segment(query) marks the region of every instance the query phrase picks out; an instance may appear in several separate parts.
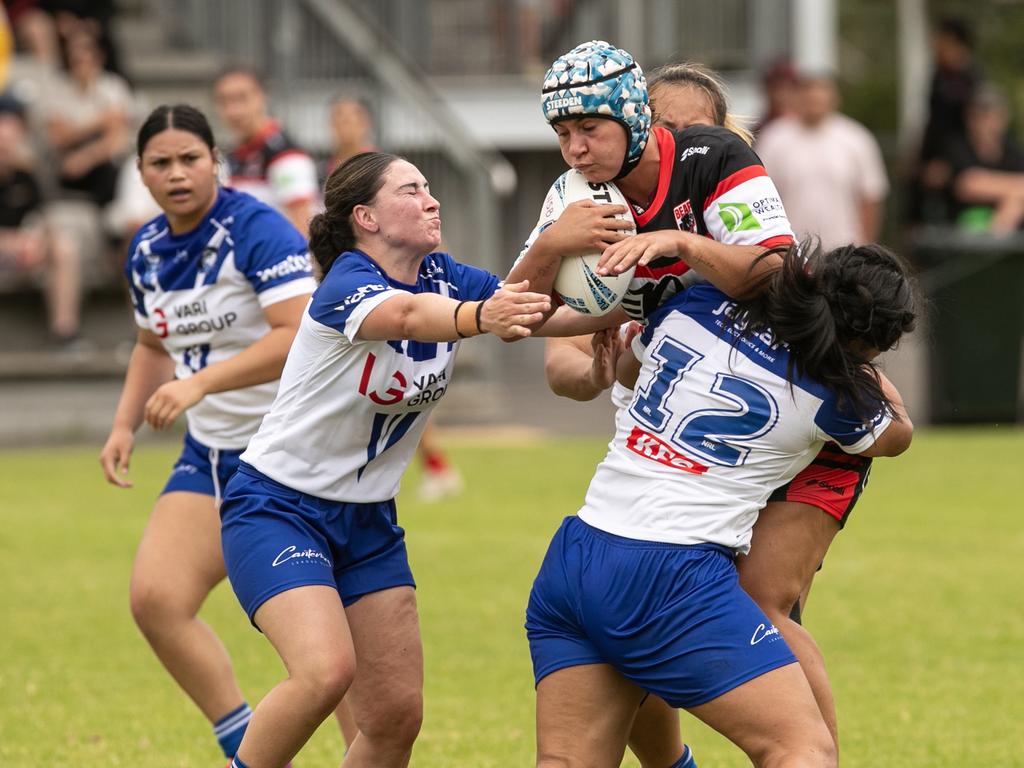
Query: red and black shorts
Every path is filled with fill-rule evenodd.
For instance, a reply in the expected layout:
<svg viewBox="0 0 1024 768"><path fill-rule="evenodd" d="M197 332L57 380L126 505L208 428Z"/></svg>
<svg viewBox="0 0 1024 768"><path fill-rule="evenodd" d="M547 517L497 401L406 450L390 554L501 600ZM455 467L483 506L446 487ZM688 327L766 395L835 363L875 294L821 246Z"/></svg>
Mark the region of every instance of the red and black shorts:
<svg viewBox="0 0 1024 768"><path fill-rule="evenodd" d="M871 458L845 452L834 443L825 444L812 462L788 483L775 490L769 498L769 502L785 501L802 503L817 507L837 520L842 529L866 484L871 466Z"/></svg>

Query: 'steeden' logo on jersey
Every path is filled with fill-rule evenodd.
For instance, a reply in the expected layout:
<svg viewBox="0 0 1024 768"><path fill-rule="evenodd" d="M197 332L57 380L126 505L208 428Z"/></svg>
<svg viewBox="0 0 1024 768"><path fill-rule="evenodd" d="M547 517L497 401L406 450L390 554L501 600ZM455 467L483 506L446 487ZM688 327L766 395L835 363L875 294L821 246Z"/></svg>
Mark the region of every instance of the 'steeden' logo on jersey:
<svg viewBox="0 0 1024 768"><path fill-rule="evenodd" d="M292 254L267 269L261 270L257 273L261 283L265 283L272 280L291 274L298 273L312 273L311 262L308 252L301 254Z"/></svg>
<svg viewBox="0 0 1024 768"><path fill-rule="evenodd" d="M726 230L732 233L740 231L758 230L762 228L761 224L748 205L741 202L733 203L718 203L718 211Z"/></svg>
<svg viewBox="0 0 1024 768"><path fill-rule="evenodd" d="M369 390L369 383L376 360L376 356L370 353L367 357L361 377L359 388L359 393L379 405L395 405L401 401L408 386L408 381L401 371L394 371L390 377L397 383L399 387L389 387L382 393Z"/></svg>
<svg viewBox="0 0 1024 768"><path fill-rule="evenodd" d="M684 455L668 444L651 434L635 426L627 439L626 446L629 450L644 458L674 469L698 475L705 473L708 467Z"/></svg>
<svg viewBox="0 0 1024 768"><path fill-rule="evenodd" d="M692 205L690 200L686 200L673 208L673 214L679 230L693 233L697 232L696 220L693 212Z"/></svg>

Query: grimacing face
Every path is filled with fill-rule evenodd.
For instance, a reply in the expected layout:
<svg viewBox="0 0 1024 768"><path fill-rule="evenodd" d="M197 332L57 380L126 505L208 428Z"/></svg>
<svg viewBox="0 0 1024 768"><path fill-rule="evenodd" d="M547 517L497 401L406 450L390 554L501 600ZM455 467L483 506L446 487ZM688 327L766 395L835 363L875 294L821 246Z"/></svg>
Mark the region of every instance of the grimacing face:
<svg viewBox="0 0 1024 768"><path fill-rule="evenodd" d="M591 116L582 116L578 118L566 118L555 123L553 127L557 135L562 156L566 164L582 173L588 181L596 183L606 182L614 178L621 168L627 149L627 136L624 127L614 120Z"/></svg>
<svg viewBox="0 0 1024 768"><path fill-rule="evenodd" d="M417 167L405 160L396 160L385 171L384 182L371 203L365 206L380 235L392 246L409 249L424 255L437 249L441 241L440 203L430 194L429 184Z"/></svg>

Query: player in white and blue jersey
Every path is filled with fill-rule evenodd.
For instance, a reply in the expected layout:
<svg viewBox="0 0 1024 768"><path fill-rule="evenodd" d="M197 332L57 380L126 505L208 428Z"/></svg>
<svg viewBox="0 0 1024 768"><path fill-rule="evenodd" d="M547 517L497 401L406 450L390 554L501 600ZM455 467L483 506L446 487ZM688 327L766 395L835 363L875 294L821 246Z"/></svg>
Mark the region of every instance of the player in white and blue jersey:
<svg viewBox="0 0 1024 768"><path fill-rule="evenodd" d="M213 134L203 114L190 106L158 107L139 129L138 161L142 179L164 211L133 237L125 268L139 332L111 432L100 458L108 481L123 488L131 485L126 476L136 431L145 419L154 429L167 429L184 413L188 427L182 452L156 504L136 556L131 581L131 605L135 620L165 667L213 725L215 734L226 756L233 757L251 713L235 679L227 651L196 613L212 588L224 578L218 509L223 487L238 465L238 458L273 401L286 355L314 286L306 241L280 214L245 193L218 186Z"/></svg>
<svg viewBox="0 0 1024 768"><path fill-rule="evenodd" d="M289 675L259 705L232 764L237 767L281 765L292 757L343 697L351 705L359 730L345 761L388 768L407 765L422 716L422 657L413 580L393 500L429 414L448 389L459 340L488 331L508 340L524 337L550 307L550 297L525 291L535 263L524 259L501 288L498 277L435 251L441 241L440 208L418 168L398 156L375 152L356 155L332 173L326 185L326 210L310 222L310 249L324 277L303 317L285 366L277 398L227 486L222 507L222 539L229 578L243 609L279 652Z"/></svg>
<svg viewBox="0 0 1024 768"><path fill-rule="evenodd" d="M707 283L676 295L651 314L648 325L633 346L641 358L633 399L617 416L616 434L577 515L566 519L550 546L530 597L526 623L538 688L538 765L618 765L638 706L649 692L691 712L740 746L755 764L835 766L837 750L805 678L777 628L739 586L733 557L748 550L753 522L772 489L808 465L826 440L834 440L849 454L896 455L908 447L913 430L896 392L869 362L914 326L914 295L902 264L879 245L802 255L792 246L760 297L740 305Z"/></svg>

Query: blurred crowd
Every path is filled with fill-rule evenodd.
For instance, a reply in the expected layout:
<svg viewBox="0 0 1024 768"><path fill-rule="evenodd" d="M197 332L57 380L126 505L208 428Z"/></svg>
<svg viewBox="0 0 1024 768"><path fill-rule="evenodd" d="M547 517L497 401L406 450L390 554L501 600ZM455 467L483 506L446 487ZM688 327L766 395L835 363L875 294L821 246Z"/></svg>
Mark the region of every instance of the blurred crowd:
<svg viewBox="0 0 1024 768"><path fill-rule="evenodd" d="M82 283L109 276L115 268L112 254L115 244L122 245L149 211L131 211L140 204L136 193L121 188L135 167L128 161L135 108L131 87L119 70L119 58L110 29L113 2L62 0L16 1L4 2L0 79L0 279L8 284L35 283L42 286L46 300L49 332L52 345L62 348L84 344L79 336Z"/></svg>
<svg viewBox="0 0 1024 768"><path fill-rule="evenodd" d="M111 29L115 0L5 0L0 21L0 290L38 285L46 299L49 336L54 348L81 348L80 325L83 289L95 284L117 285L127 242L140 224L160 212L137 174L131 143L141 108L123 72ZM910 223L941 225L1000 233L1016 231L1024 221L1024 153L1010 132L1010 104L998 86L987 81L976 57L972 29L962 20L948 17L936 23L933 36L933 68L927 123L908 182L906 213ZM776 183L790 219L800 236L817 235L825 247L874 241L881 237L890 185L879 144L867 128L841 112L836 73L799 70L786 60L774 62L763 74L764 114L753 128L756 149ZM221 72L212 88L220 119L228 131L223 180L277 206L304 232L327 173L347 157L376 145L370 106L355 95L340 95L330 105L331 156L318 166L272 116L259 72L234 66ZM510 3L499 23L513 47L504 52L527 72L544 69L540 32L566 17L574 4L566 0L543 8L531 0Z"/></svg>

